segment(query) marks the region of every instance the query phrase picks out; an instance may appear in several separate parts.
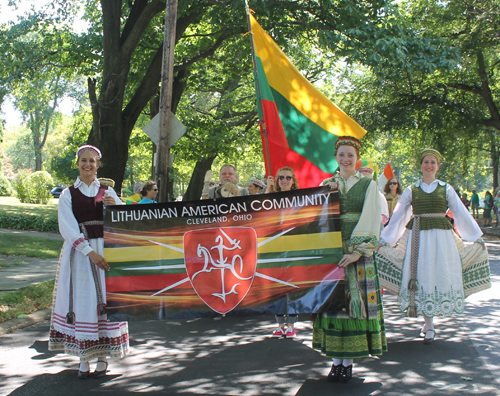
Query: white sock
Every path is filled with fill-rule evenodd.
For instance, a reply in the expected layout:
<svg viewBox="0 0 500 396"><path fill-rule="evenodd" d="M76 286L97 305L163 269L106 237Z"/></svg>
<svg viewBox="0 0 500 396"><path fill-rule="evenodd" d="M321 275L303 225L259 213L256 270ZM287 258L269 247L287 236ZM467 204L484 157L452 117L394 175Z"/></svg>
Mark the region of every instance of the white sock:
<svg viewBox="0 0 500 396"><path fill-rule="evenodd" d="M106 365L106 358L99 358L97 362L96 369L94 370L99 371L101 371L105 370L107 366Z"/></svg>
<svg viewBox="0 0 500 396"><path fill-rule="evenodd" d="M333 361L334 366L337 366L341 364L342 363L342 359L334 358Z"/></svg>
<svg viewBox="0 0 500 396"><path fill-rule="evenodd" d="M84 362L80 361L80 364L79 371L84 372L88 372L90 368L89 366L89 362Z"/></svg>
<svg viewBox="0 0 500 396"><path fill-rule="evenodd" d="M353 359L343 359L343 362L342 363L344 367L347 367L353 364Z"/></svg>
<svg viewBox="0 0 500 396"><path fill-rule="evenodd" d="M433 321L433 317L426 317L424 316L425 323L424 326L424 332L428 330L433 330L434 328Z"/></svg>

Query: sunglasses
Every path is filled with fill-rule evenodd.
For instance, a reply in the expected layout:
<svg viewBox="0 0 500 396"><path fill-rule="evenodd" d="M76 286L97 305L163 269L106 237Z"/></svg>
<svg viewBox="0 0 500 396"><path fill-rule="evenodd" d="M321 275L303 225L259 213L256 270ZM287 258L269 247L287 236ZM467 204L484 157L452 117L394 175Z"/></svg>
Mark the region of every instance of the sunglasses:
<svg viewBox="0 0 500 396"><path fill-rule="evenodd" d="M285 180L285 177L287 181L291 181L293 179L292 176L285 176L281 175L277 178L281 181Z"/></svg>
<svg viewBox="0 0 500 396"><path fill-rule="evenodd" d="M398 183L396 182L390 182L389 185L398 185Z"/></svg>
<svg viewBox="0 0 500 396"><path fill-rule="evenodd" d="M156 188L154 189L152 190L154 191L158 191L158 189Z"/></svg>

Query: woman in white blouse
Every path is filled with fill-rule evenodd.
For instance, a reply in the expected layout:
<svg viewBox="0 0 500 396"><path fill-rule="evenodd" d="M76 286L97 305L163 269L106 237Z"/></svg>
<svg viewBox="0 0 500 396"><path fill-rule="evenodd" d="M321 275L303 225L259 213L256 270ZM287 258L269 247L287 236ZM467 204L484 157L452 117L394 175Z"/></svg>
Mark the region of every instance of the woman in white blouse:
<svg viewBox="0 0 500 396"><path fill-rule="evenodd" d="M49 350L62 350L69 354L80 358L78 377L84 379L90 376L90 361L97 358L94 377L105 376L108 367L107 358L121 358L127 354L129 345L128 327L127 322L108 322L106 314L106 299L105 274L110 268L104 256L103 221L103 204L114 205L122 203L113 189L100 183L96 176L100 163L101 153L95 146L84 145L77 152L77 164L80 174L73 186L64 190L59 199L58 212L59 230L64 239L64 243L59 262L56 277L49 341Z"/></svg>
<svg viewBox="0 0 500 396"><path fill-rule="evenodd" d="M382 286L398 295L398 303L401 310L411 317L424 316L425 323L420 333L426 345L434 341L436 333L433 321L434 316L449 316L463 313L465 308L465 298L474 292L490 286L489 265L481 230L451 186L435 177L439 169L441 154L432 148L422 151L421 160L422 179L407 188L400 198L388 226L381 232L381 247L376 255ZM445 213L448 208L452 211L459 234L464 240L477 243L467 248L454 232L451 224L445 217ZM474 265L468 266L465 261L466 256Z"/></svg>

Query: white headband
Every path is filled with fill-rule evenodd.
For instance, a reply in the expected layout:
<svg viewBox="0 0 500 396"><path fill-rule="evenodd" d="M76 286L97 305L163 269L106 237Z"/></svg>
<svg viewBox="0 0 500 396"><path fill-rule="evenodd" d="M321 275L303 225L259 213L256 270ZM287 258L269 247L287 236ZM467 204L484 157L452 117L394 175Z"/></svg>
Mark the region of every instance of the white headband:
<svg viewBox="0 0 500 396"><path fill-rule="evenodd" d="M100 160L102 156L100 151L97 147L90 145L83 145L78 149L76 154L77 158L79 157L81 152L88 150L92 151L97 154L97 155Z"/></svg>

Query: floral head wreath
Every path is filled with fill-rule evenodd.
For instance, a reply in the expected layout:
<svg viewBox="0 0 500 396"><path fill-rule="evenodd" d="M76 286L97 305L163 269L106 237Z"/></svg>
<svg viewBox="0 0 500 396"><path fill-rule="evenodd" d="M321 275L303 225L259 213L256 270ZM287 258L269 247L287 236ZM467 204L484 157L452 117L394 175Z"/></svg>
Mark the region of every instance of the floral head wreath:
<svg viewBox="0 0 500 396"><path fill-rule="evenodd" d="M374 170L368 167L361 167L356 170L362 173L363 172L373 174L374 172Z"/></svg>
<svg viewBox="0 0 500 396"><path fill-rule="evenodd" d="M426 149L424 149L421 154L421 160L427 155L431 155L435 156L438 160L440 163L442 159L442 157L441 155L437 150L428 148Z"/></svg>
<svg viewBox="0 0 500 396"><path fill-rule="evenodd" d="M115 184L115 181L113 179L107 178L98 178L99 182L103 185L108 186L114 188Z"/></svg>
<svg viewBox="0 0 500 396"><path fill-rule="evenodd" d="M335 148L337 151L340 146L345 145L351 146L355 148L359 151L361 147L361 141L356 138L347 136L343 136L338 138L335 145Z"/></svg>
<svg viewBox="0 0 500 396"><path fill-rule="evenodd" d="M249 181L249 183L251 183L262 188L264 188L266 187L265 183L258 179L252 177Z"/></svg>
<svg viewBox="0 0 500 396"><path fill-rule="evenodd" d="M97 147L90 145L83 145L77 150L76 157L78 158L82 152L87 150L92 151L96 154L100 160L102 156L100 151Z"/></svg>

